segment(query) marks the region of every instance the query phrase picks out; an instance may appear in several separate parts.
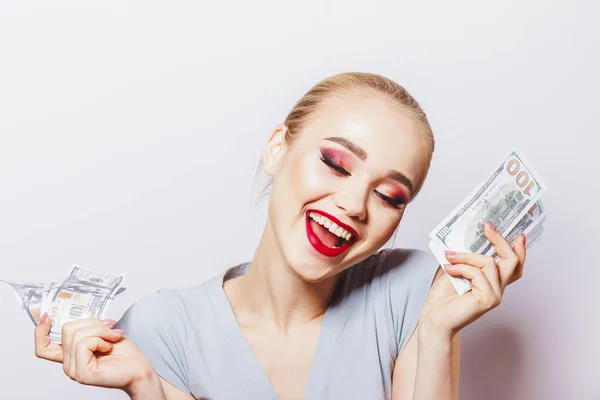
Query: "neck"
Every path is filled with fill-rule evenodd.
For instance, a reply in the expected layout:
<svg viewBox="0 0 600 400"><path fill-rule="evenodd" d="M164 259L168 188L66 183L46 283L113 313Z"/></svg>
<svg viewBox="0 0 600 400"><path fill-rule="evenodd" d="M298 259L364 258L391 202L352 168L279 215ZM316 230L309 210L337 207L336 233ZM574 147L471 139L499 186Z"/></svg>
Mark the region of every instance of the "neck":
<svg viewBox="0 0 600 400"><path fill-rule="evenodd" d="M225 289L239 322L244 325L267 324L283 332L287 332L295 326L308 324L320 321L329 305L340 276L336 275L319 282L306 282L288 265L275 239L274 233L268 222L256 251L246 274L227 282Z"/></svg>

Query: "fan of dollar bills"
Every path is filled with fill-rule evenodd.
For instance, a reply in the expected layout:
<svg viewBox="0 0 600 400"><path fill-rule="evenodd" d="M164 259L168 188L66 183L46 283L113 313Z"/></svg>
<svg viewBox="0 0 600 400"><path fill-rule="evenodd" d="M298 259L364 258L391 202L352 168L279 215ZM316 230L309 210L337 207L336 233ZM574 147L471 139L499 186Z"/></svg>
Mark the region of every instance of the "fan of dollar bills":
<svg viewBox="0 0 600 400"><path fill-rule="evenodd" d="M46 311L53 321L50 333L50 340L54 343L61 343L61 337L62 325L68 322L84 318L103 318L110 302L118 295L127 290L122 285L125 278L124 274L114 276L102 274L83 269L77 265L73 265L67 278L60 284L56 282L44 283L22 283L0 280L12 287L22 308L28 315L36 326Z"/></svg>
<svg viewBox="0 0 600 400"><path fill-rule="evenodd" d="M512 149L509 153L487 179L481 184L429 234L431 240L429 246L440 265L449 264L445 257L444 251L449 250L457 252L470 252L497 257L491 244L484 235L484 226L489 220L512 246L523 232L527 237L526 247L530 248L541 240L546 211L540 200L541 195L548 189L536 172L520 151ZM472 287L469 280L447 274L456 290L461 295L469 291Z"/></svg>

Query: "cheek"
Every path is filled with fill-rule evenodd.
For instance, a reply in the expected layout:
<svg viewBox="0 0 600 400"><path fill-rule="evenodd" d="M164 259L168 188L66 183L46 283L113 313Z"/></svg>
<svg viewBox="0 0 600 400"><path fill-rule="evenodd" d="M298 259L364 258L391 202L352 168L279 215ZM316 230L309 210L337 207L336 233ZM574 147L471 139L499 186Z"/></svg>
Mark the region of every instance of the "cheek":
<svg viewBox="0 0 600 400"><path fill-rule="evenodd" d="M384 245L391 237L401 221L404 210L400 213L394 211L393 213L382 210L376 213L371 213L371 217L369 222L370 226L369 232L369 236L372 241L372 248L377 249Z"/></svg>
<svg viewBox="0 0 600 400"><path fill-rule="evenodd" d="M312 156L297 152L288 158L285 165L275 177L272 185L269 203L269 216L276 227L276 230L283 229L289 229L294 226L303 211L303 206L308 203L314 201L325 194L327 178L323 176L323 166L319 165L321 162L317 156Z"/></svg>
<svg viewBox="0 0 600 400"><path fill-rule="evenodd" d="M294 197L294 201L304 203L313 200L324 193L326 185L326 177L323 175L325 171L321 162L317 156L303 155L292 160L288 166L286 179L288 186L289 193Z"/></svg>

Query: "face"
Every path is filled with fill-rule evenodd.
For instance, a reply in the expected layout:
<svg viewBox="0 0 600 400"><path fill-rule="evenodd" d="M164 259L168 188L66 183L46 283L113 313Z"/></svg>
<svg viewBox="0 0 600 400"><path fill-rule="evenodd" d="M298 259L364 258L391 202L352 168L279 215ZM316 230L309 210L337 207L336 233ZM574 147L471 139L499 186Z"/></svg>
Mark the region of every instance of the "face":
<svg viewBox="0 0 600 400"><path fill-rule="evenodd" d="M356 95L345 98L337 97L326 101L292 144L284 141L285 127L280 127L272 133L263 154L263 165L267 173L273 176L267 228L286 263L296 274L306 281L315 282L326 279L363 260L375 252L388 241L401 220L414 186L426 167L426 150L422 134L408 114L390 100Z"/></svg>

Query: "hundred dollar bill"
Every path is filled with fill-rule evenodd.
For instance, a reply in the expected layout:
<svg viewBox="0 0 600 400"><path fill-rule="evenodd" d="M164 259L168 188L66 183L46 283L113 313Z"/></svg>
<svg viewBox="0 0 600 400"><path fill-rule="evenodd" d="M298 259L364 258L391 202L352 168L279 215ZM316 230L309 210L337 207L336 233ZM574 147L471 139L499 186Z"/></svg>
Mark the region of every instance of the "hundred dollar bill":
<svg viewBox="0 0 600 400"><path fill-rule="evenodd" d="M447 275L458 294L461 295L473 288L471 282L465 278L452 276L446 272L444 265L450 263L445 256L444 250L441 248L434 242L430 240L429 247L431 251L444 271ZM526 246L529 250L542 239L543 226L542 223L544 219L542 219L533 226L528 227L525 231L527 238Z"/></svg>
<svg viewBox="0 0 600 400"><path fill-rule="evenodd" d="M60 284L56 282L49 282L48 284L44 285L44 289L42 297L41 308L41 315L47 312L49 312L50 304ZM113 297L108 298L110 301L114 300L116 297L126 291L128 288L121 286L117 290Z"/></svg>
<svg viewBox="0 0 600 400"><path fill-rule="evenodd" d="M452 276L446 272L444 265L451 263L445 257L444 249L440 248L435 242L431 241L429 243L429 247L431 251L442 268L450 280L455 289L459 295L461 295L469 291L472 287L471 282L465 278Z"/></svg>
<svg viewBox="0 0 600 400"><path fill-rule="evenodd" d="M49 303L60 284L52 281L45 285L44 288L42 299L41 312L42 315L48 312L49 308Z"/></svg>
<svg viewBox="0 0 600 400"><path fill-rule="evenodd" d="M49 291L55 291L59 284L55 282L51 282L50 284L34 283L20 283L4 280L0 280L10 286L16 296L18 301L22 308L35 325L38 324L41 317L47 311L48 307L47 295ZM117 291L114 296L109 299L111 301L126 290L128 289L124 287L120 287Z"/></svg>
<svg viewBox="0 0 600 400"><path fill-rule="evenodd" d="M544 216L538 221L536 221L535 225L531 226L529 229L528 236L528 240L532 235L537 235L543 233L544 229L544 225L542 224L546 221L546 216Z"/></svg>
<svg viewBox="0 0 600 400"><path fill-rule="evenodd" d="M542 224L539 224L539 225L535 227L528 233L527 234L527 248L529 248L533 246L534 242L536 242L542 238L543 234L544 228Z"/></svg>
<svg viewBox="0 0 600 400"><path fill-rule="evenodd" d="M446 264L450 264L450 262L446 259L445 254L443 249L438 246L435 242L431 241L430 240L429 247L431 251L444 271L447 275L458 294L461 295L469 291L472 287L471 282L465 278L453 276L447 273L444 266ZM542 239L543 226L540 223L528 231L526 231L527 239L526 246L529 250Z"/></svg>
<svg viewBox="0 0 600 400"><path fill-rule="evenodd" d="M541 224L545 221L546 215L545 209L541 201L538 200L509 232L503 236L505 239L512 247L523 232L527 237L527 239L536 239L535 235L529 236L533 231L537 235L542 226ZM497 257L497 255L493 248L491 248L486 255L492 255L493 257Z"/></svg>
<svg viewBox="0 0 600 400"><path fill-rule="evenodd" d="M485 223L491 221L500 233L504 235L513 229L538 200L547 188L529 162L525 159L521 153L513 149L509 153L486 181L478 187L446 218L430 233L430 237L440 249L461 252L467 251L482 254L489 254L493 249L491 243L485 238L483 230Z"/></svg>
<svg viewBox="0 0 600 400"><path fill-rule="evenodd" d="M19 302L24 310L36 326L43 314L41 311L42 298L44 287L44 283L20 283L4 280L0 280L10 286L11 286Z"/></svg>
<svg viewBox="0 0 600 400"><path fill-rule="evenodd" d="M512 246L521 233L525 233L527 237L526 245L527 249L531 248L541 240L541 236L543 232L543 224L546 214L543 206L539 200L505 238ZM463 294L472 288L470 281L464 278L452 276L447 274L451 282L459 294ZM438 246L435 242L431 241L429 244L430 249L446 273L444 265L450 263L445 257L444 250ZM497 256L494 252L493 257Z"/></svg>
<svg viewBox="0 0 600 400"><path fill-rule="evenodd" d="M532 247L541 241L544 238L540 235L533 238L531 239L531 243L529 242L529 238L526 245L528 249Z"/></svg>
<svg viewBox="0 0 600 400"><path fill-rule="evenodd" d="M53 321L50 333L50 340L55 343L61 343L61 332L63 324L82 318L102 318L110 299L117 293L124 280L124 275L105 275L86 270L74 264L68 277L60 285L52 295L49 291L49 314Z"/></svg>

